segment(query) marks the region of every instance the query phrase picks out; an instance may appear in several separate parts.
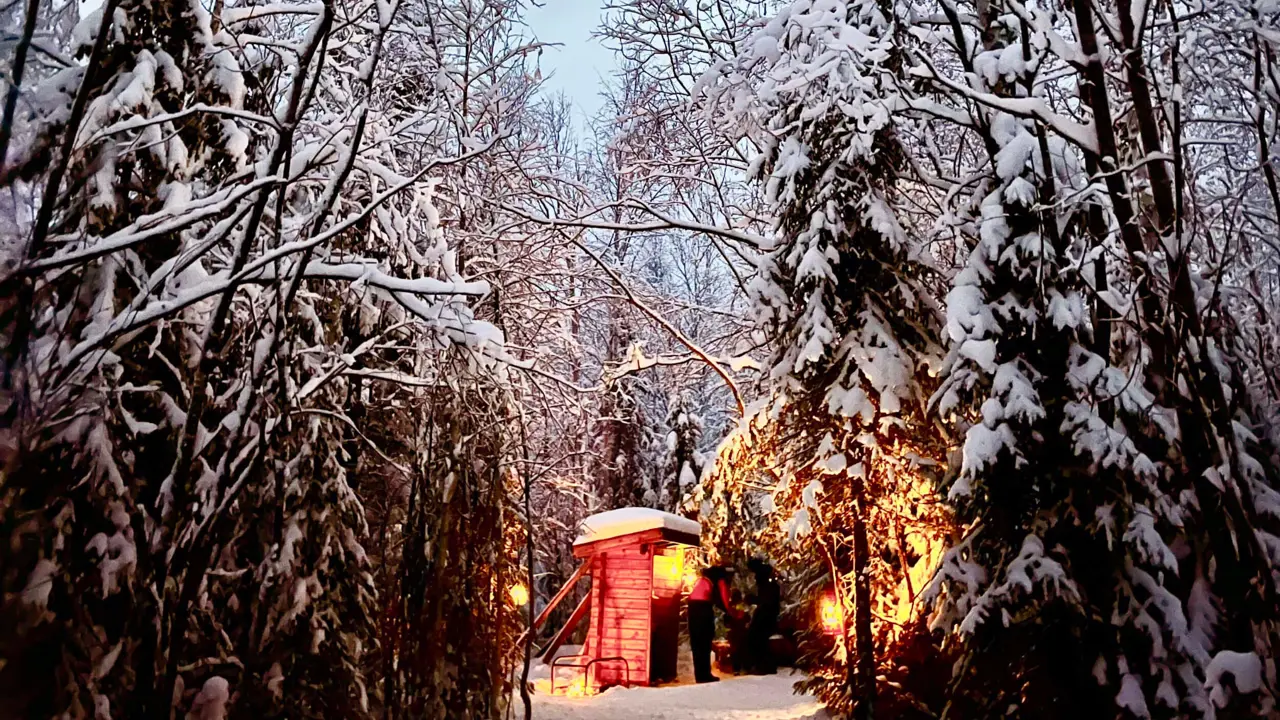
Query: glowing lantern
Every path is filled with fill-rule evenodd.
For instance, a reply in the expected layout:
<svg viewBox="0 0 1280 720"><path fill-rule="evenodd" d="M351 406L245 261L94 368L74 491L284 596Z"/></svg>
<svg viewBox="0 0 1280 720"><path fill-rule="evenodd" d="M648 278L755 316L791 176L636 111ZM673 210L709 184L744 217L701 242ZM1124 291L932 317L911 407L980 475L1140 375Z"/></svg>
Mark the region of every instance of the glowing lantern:
<svg viewBox="0 0 1280 720"><path fill-rule="evenodd" d="M519 607L526 605L529 600L529 592L527 587L521 583L517 583L509 588L509 598L513 605Z"/></svg>
<svg viewBox="0 0 1280 720"><path fill-rule="evenodd" d="M820 606L820 622L825 633L832 634L840 634L843 630L843 614L841 609L832 594L828 593L823 595Z"/></svg>

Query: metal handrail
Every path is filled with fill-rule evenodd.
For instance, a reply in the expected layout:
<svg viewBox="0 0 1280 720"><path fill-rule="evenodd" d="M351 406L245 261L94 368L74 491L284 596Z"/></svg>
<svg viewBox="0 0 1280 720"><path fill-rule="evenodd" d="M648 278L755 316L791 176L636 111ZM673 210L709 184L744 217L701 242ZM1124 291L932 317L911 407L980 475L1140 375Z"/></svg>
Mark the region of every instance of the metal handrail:
<svg viewBox="0 0 1280 720"><path fill-rule="evenodd" d="M561 664L560 660L569 660L587 658L585 654L559 656L553 660L551 666L551 686L550 693L554 696L556 689L556 679L555 672L558 667L575 667L582 668L584 672L584 686L590 676L590 669L595 664L609 662L623 662L626 679L624 687L630 687L630 668L629 663L624 657L616 656L589 659L585 664L566 662Z"/></svg>

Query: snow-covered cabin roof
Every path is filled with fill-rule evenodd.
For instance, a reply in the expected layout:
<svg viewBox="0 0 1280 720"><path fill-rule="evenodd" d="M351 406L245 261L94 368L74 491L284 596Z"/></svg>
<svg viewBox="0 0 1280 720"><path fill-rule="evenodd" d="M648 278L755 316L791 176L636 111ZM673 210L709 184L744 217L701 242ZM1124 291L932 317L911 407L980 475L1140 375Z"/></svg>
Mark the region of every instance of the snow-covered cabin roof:
<svg viewBox="0 0 1280 720"><path fill-rule="evenodd" d="M593 515L583 520L580 525L578 538L572 543L577 546L655 529L666 529L696 537L700 536L701 526L695 521L666 512L650 508L632 507L617 509Z"/></svg>

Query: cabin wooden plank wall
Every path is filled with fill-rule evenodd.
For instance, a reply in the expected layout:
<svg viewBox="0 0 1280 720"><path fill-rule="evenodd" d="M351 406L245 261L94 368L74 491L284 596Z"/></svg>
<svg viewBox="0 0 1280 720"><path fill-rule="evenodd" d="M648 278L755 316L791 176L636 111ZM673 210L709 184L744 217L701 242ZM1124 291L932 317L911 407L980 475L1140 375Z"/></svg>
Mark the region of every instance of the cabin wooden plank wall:
<svg viewBox="0 0 1280 720"><path fill-rule="evenodd" d="M634 544L629 546L617 547L595 554L592 559L592 597L586 654L593 658L624 657L629 665L629 670L621 663L598 663L593 670L591 682L600 688L617 684L650 685L649 653L652 631L650 600L653 594L653 562L649 546Z"/></svg>
<svg viewBox="0 0 1280 720"><path fill-rule="evenodd" d="M589 626L582 654L589 659L620 657L626 659L626 665L620 662L596 663L586 680L592 688L599 689L615 685L648 685L676 679L680 607L683 594L683 548L698 547L700 533L684 528L677 529L664 524L597 540L574 542L574 556L584 559L586 571L591 579L588 610Z"/></svg>

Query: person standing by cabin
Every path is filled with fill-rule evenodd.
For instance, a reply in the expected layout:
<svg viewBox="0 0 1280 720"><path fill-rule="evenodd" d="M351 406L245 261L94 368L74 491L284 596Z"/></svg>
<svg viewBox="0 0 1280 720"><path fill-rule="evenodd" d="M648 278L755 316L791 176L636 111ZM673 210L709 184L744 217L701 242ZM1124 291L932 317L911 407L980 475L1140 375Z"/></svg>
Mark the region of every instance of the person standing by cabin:
<svg viewBox="0 0 1280 720"><path fill-rule="evenodd" d="M754 598L755 608L752 614L748 630L747 641L752 674L772 674L776 672L776 667L769 641L777 631L781 605L781 591L772 566L767 561L753 557L748 563L748 568L755 574L756 588Z"/></svg>
<svg viewBox="0 0 1280 720"><path fill-rule="evenodd" d="M719 565L702 569L700 577L693 587L688 598L688 618L690 642L695 672L695 678L698 683L716 682L720 679L711 672L711 651L715 633L715 622L714 607L718 605L727 616L740 620L744 614L733 608L731 603L727 569Z"/></svg>

